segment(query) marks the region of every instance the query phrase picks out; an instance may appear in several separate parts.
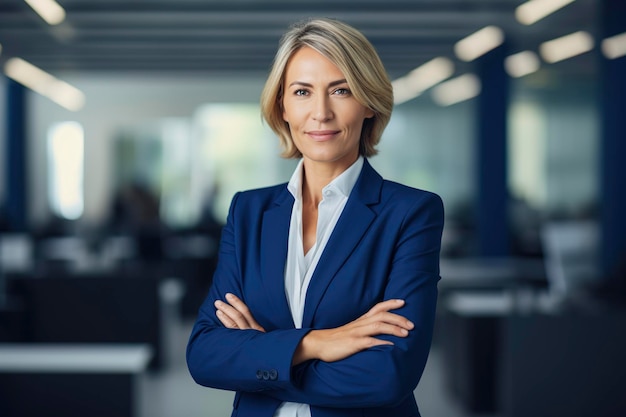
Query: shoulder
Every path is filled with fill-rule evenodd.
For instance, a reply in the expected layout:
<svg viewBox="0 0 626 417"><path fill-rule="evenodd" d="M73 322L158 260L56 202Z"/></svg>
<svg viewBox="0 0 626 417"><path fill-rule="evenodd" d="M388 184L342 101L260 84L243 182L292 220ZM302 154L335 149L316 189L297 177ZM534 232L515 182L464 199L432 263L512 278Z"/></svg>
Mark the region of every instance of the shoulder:
<svg viewBox="0 0 626 417"><path fill-rule="evenodd" d="M366 160L361 175L360 179L356 186L358 190L357 195L368 205L373 203L372 208L380 213L386 211L395 217L399 216L403 217L406 213L415 211L425 209L436 217L443 218L444 209L442 200L440 196L433 192L416 188L383 178Z"/></svg>
<svg viewBox="0 0 626 417"><path fill-rule="evenodd" d="M245 209L249 208L262 209L268 207L281 201L287 197L291 196L287 189L287 183L283 183L276 185L237 192L234 196L231 203L231 210L238 209Z"/></svg>
<svg viewBox="0 0 626 417"><path fill-rule="evenodd" d="M416 214L420 213L443 223L444 211L444 207L443 202L440 196L434 192L412 187L389 180L383 180L381 190L381 197L380 201L382 210L389 210L396 213L396 215L404 217L412 213Z"/></svg>
<svg viewBox="0 0 626 417"><path fill-rule="evenodd" d="M412 187L389 180L383 180L381 192L381 201L392 199L401 204L403 203L408 204L413 204L417 202L421 202L436 205L443 207L443 203L441 197L437 194L433 192L417 188Z"/></svg>
<svg viewBox="0 0 626 417"><path fill-rule="evenodd" d="M252 189L241 191L237 193L240 199L255 201L276 198L282 194L282 193L287 192L287 182L279 184L261 188Z"/></svg>

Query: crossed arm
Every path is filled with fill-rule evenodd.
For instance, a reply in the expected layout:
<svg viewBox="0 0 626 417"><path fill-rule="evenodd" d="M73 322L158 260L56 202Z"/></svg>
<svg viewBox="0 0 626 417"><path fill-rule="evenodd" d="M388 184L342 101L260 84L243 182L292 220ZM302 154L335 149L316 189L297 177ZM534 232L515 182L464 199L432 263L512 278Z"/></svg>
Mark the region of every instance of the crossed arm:
<svg viewBox="0 0 626 417"><path fill-rule="evenodd" d="M344 359L369 348L381 345L393 345L392 341L376 338L375 336L386 334L405 338L414 327L413 322L399 315L389 311L400 308L405 304L404 300L393 299L378 303L365 314L353 321L337 328L317 330L312 330L303 337L297 347L291 365L297 365L308 360L317 359L326 362L334 362ZM245 330L250 329L265 332L264 328L258 324L246 304L233 294L229 293L225 296L226 301L217 300L215 304L216 314L221 323L227 328Z"/></svg>
<svg viewBox="0 0 626 417"><path fill-rule="evenodd" d="M410 225L397 243L393 265L386 278L384 301L374 305L363 315L338 327L296 329L285 327L266 330L258 323L269 324L268 311L254 311L254 302L246 303L242 297L244 293L236 261L235 240L242 237L233 235L232 223L227 224L222 240L220 256L221 260L210 294L202 307L188 345L187 358L191 374L199 384L222 389L249 392L263 391L263 394L283 401L298 402L327 407L374 407L396 404L410 394L419 380L428 355L437 295L438 267L438 244L441 232L442 213L434 200L427 204L415 203L416 209L408 212L405 223ZM255 373L261 369L276 370L277 379L269 381L255 378Z"/></svg>

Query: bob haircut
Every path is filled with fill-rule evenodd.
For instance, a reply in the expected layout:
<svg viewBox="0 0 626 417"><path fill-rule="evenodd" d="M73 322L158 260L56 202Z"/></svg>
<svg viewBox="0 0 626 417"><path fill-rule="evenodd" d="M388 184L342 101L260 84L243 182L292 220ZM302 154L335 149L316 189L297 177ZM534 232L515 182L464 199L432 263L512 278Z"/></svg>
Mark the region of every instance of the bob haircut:
<svg viewBox="0 0 626 417"><path fill-rule="evenodd" d="M378 152L376 147L391 116L393 105L393 89L383 65L375 49L360 31L342 22L329 19L315 19L296 23L282 37L270 72L261 95L261 105L262 115L270 127L279 137L283 150L281 156L287 158L298 158L302 155L293 142L288 123L284 121L282 101L284 89L284 77L289 60L301 47L309 47L320 53L336 65L344 75L356 100L364 106L374 112L374 117L364 120L360 140L359 153L366 157L373 156Z"/></svg>

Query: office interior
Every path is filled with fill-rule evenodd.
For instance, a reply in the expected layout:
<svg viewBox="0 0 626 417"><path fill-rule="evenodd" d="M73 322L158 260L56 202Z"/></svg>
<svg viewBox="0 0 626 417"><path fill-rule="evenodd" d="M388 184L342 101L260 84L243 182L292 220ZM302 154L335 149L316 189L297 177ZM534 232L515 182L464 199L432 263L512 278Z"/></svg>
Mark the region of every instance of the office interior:
<svg viewBox="0 0 626 417"><path fill-rule="evenodd" d="M186 371L184 349L196 312L211 282L221 230L234 192L288 181L297 161L281 159L277 138L261 120L258 100L280 36L292 22L309 17L337 17L363 31L377 49L393 82L396 108L371 164L386 178L440 194L447 212L442 243L438 309L433 344L427 367L415 394L424 417L626 416L626 319L626 128L626 3L622 0L494 0L232 1L162 0L148 1L58 0L48 16L25 0L0 1L0 275L0 416L229 416L233 393L196 386ZM27 74L40 74L37 82L27 80Z"/></svg>

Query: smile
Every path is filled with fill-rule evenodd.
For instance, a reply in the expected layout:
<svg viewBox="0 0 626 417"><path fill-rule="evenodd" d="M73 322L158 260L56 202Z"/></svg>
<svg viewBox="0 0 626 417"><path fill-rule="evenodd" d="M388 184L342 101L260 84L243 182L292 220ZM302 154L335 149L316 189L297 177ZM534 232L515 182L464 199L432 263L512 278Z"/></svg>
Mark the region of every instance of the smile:
<svg viewBox="0 0 626 417"><path fill-rule="evenodd" d="M322 130L318 131L309 131L305 133L313 139L313 140L318 141L320 142L329 140L335 137L336 135L340 133L340 131L336 130Z"/></svg>

